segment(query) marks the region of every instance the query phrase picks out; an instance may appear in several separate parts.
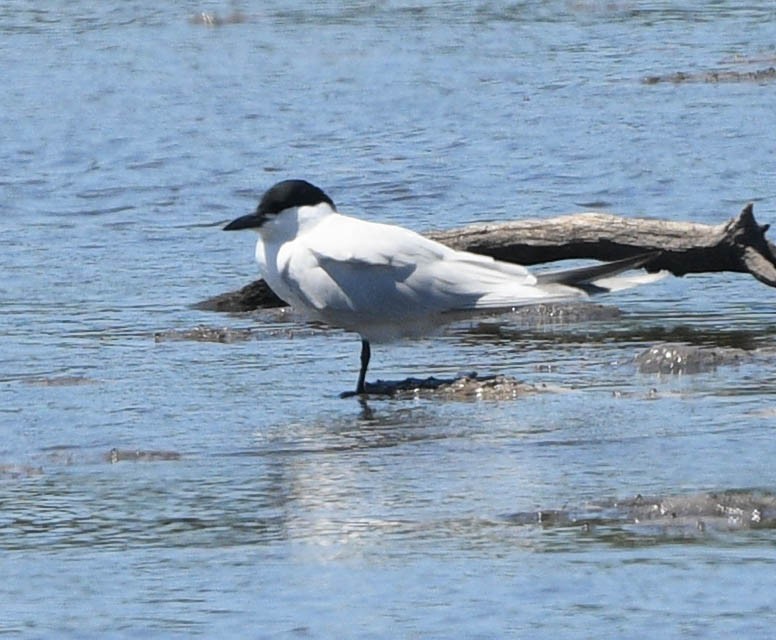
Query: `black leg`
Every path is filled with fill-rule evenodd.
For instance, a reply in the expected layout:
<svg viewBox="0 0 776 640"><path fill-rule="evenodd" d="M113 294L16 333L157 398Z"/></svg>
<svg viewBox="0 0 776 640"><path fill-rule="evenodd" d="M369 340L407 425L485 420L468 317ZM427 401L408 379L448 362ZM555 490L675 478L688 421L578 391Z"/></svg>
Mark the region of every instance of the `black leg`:
<svg viewBox="0 0 776 640"><path fill-rule="evenodd" d="M356 389L355 393L358 395L365 393L365 381L367 368L370 360L371 354L370 344L366 339L362 339L361 360L361 366Z"/></svg>

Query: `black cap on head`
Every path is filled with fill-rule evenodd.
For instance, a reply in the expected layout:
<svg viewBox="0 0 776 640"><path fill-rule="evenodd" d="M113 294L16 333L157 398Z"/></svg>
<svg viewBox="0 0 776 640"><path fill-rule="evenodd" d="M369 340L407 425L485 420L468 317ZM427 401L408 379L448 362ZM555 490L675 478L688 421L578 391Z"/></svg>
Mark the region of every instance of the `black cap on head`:
<svg viewBox="0 0 776 640"><path fill-rule="evenodd" d="M303 206L312 206L326 202L334 209L335 205L329 196L316 186L306 181L297 179L280 181L264 193L257 210L258 214L275 214L285 209Z"/></svg>
<svg viewBox="0 0 776 640"><path fill-rule="evenodd" d="M292 179L278 182L264 193L255 213L238 218L227 225L223 230L238 230L252 228L256 229L261 227L269 216L273 216L286 209L303 206L313 206L326 202L334 209L336 208L332 200L319 188L304 180Z"/></svg>

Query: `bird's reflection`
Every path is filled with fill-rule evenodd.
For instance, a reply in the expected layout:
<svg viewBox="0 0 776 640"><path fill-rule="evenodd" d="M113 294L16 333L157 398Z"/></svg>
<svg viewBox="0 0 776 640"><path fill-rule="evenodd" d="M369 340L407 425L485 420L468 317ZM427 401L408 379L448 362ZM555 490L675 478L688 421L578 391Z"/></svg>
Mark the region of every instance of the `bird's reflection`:
<svg viewBox="0 0 776 640"><path fill-rule="evenodd" d="M375 416L374 410L372 408L369 404L366 398L362 396L358 398L358 402L360 406L361 410L359 416L359 420L363 422L370 422L374 420Z"/></svg>

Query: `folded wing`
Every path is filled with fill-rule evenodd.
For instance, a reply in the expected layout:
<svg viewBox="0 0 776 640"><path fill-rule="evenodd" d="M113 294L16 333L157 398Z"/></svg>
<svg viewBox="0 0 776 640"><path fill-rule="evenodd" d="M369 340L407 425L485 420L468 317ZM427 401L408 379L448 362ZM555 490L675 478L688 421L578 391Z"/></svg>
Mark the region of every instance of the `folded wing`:
<svg viewBox="0 0 776 640"><path fill-rule="evenodd" d="M620 276L623 271L644 266L655 254L642 255L612 263L535 275L522 266L495 260L489 257L455 250L403 228L367 222L344 216L337 216L326 228L316 228L315 241L307 247L317 266L330 280L329 294L318 300L316 306L334 311L349 311L394 322L404 317L483 310L497 310L543 302L584 298L593 294L630 287L657 279L660 275ZM316 290L319 299L323 289L318 280Z"/></svg>

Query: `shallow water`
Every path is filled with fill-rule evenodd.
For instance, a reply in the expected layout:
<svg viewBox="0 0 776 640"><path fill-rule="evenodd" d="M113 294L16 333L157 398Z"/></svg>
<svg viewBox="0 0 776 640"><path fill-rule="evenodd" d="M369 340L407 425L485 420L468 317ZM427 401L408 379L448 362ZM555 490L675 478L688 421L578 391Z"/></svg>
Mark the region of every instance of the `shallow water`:
<svg viewBox="0 0 776 640"><path fill-rule="evenodd" d="M540 634L559 638L755 636L773 628L775 540L773 528L608 521L591 527L569 520L543 521L540 513L586 513L590 505L650 495L681 496L736 489L775 493L773 291L744 275L720 274L670 279L606 300L623 310L622 318L595 323L526 325L509 317L456 326L438 338L374 348L371 378L397 379L408 375L507 374L553 390L508 401L340 400L356 380L358 338L305 325L282 311L235 318L191 309L192 303L251 281L254 237L220 233L220 224L251 209L264 188L283 177L303 176L325 188L342 210L423 230L491 220L556 215L588 208L720 224L753 200L758 220L771 223L774 205L774 84L643 84L646 75L773 66L776 18L771 2L666 3L598 2L490 3L243 3L237 24L201 25L200 12L230 16L231 5L183 3L175 8L139 0L120 4L60 3L48 8L14 4L0 10L0 53L5 89L0 95L0 231L0 326L0 634L45 637L124 635L360 637L496 637ZM638 374L633 357L661 340L753 349L753 360L691 376ZM255 339L228 344L154 340L154 333L200 325L256 329ZM111 463L113 448L127 456Z"/></svg>

